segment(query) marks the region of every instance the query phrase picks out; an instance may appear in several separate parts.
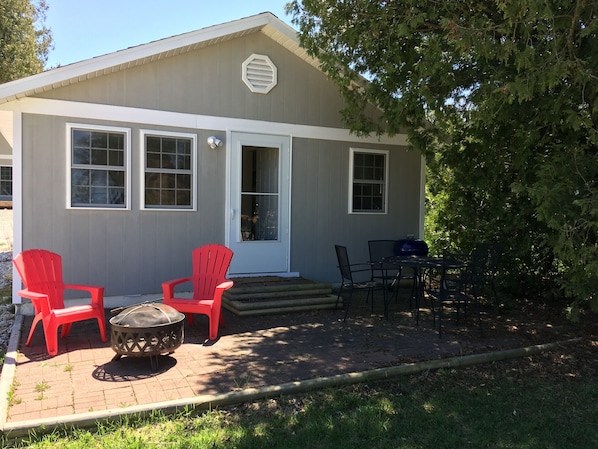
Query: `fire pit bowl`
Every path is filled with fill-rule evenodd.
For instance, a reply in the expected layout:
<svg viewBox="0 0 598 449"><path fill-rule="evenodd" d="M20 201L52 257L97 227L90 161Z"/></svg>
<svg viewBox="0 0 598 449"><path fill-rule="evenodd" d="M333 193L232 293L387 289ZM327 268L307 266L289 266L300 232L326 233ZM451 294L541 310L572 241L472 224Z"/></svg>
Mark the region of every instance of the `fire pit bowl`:
<svg viewBox="0 0 598 449"><path fill-rule="evenodd" d="M185 315L170 306L159 303L145 303L128 307L109 320L111 327L111 347L116 353L114 360L118 360L124 355L131 357L149 357L152 369L157 371L158 363L158 356L164 354L170 354L182 344L184 339L184 321Z"/></svg>

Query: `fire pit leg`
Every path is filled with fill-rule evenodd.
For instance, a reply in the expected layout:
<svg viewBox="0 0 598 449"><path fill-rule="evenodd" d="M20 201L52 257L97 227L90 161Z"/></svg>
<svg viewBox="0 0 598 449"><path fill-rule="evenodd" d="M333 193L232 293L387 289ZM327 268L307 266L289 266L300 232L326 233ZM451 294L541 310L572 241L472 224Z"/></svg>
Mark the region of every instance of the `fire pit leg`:
<svg viewBox="0 0 598 449"><path fill-rule="evenodd" d="M122 356L122 354L116 354L112 359L112 361L116 361L120 360L120 359Z"/></svg>
<svg viewBox="0 0 598 449"><path fill-rule="evenodd" d="M156 372L158 369L158 355L151 355L150 358L151 368L153 372Z"/></svg>

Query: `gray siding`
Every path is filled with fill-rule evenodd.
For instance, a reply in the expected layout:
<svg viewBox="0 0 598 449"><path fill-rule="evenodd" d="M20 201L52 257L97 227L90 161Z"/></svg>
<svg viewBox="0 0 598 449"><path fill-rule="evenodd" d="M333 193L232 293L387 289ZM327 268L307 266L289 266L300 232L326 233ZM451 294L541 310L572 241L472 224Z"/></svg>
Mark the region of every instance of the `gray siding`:
<svg viewBox="0 0 598 449"><path fill-rule="evenodd" d="M403 147L392 147L377 145L363 145L347 142L317 141L296 138L293 143L292 213L292 242L291 246L292 262L291 271L297 271L307 277L329 282L339 282L334 244L347 245L351 261L360 262L368 260L368 240L405 238L408 233L417 236L419 225L421 156L419 152L409 151ZM390 149L389 161L390 169L388 214L348 214L349 176L350 147L373 149Z"/></svg>
<svg viewBox="0 0 598 449"><path fill-rule="evenodd" d="M132 210L66 210L66 128L67 118L36 115L25 115L24 123L23 186L24 209L23 214L23 248L46 248L64 255L65 281L73 283L88 283L106 286L106 296L134 295L160 292L163 281L185 275L190 272L191 249L209 243L224 243L224 214L225 190L223 184L225 177L225 152L210 151L205 145L198 145L198 211L141 211L139 201L140 172L139 137L139 125L130 125L132 141ZM182 132L195 132L204 143L210 131L177 129ZM122 123L94 122L102 125L129 126Z"/></svg>
<svg viewBox="0 0 598 449"><path fill-rule="evenodd" d="M339 92L325 75L261 33L217 44L213 46L146 64L46 92L42 96L46 98L61 99L217 116L332 127L343 127L338 112L343 104ZM252 93L243 82L241 76L242 62L254 53L268 55L278 69L278 85L267 95Z"/></svg>

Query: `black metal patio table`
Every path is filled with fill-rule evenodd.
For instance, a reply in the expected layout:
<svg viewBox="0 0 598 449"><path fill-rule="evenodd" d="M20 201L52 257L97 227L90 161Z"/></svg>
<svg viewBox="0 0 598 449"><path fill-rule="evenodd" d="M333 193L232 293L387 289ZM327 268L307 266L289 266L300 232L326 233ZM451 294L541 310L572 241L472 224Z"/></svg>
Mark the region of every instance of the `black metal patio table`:
<svg viewBox="0 0 598 449"><path fill-rule="evenodd" d="M444 263L445 268L456 269L464 268L466 266L464 262L456 259L449 259L441 257L412 255L406 256L394 256L385 258L380 262L381 266L390 267L405 267L412 268L415 273L415 282L413 295L416 303L416 310L419 310L420 300L423 296L423 292L425 283L424 278L425 269L441 269ZM384 287L384 317L388 320L390 297L387 286ZM419 313L417 313L417 323L419 320Z"/></svg>

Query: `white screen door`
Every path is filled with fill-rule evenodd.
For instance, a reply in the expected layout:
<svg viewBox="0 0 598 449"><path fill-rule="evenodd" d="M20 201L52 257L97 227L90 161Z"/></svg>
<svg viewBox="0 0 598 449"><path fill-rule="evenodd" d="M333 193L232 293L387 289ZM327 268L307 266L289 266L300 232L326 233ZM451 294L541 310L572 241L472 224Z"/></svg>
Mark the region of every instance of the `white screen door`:
<svg viewBox="0 0 598 449"><path fill-rule="evenodd" d="M290 136L280 136L232 132L231 137L230 191L230 216L228 246L235 252L230 268L230 274L284 273L289 271L289 248Z"/></svg>

